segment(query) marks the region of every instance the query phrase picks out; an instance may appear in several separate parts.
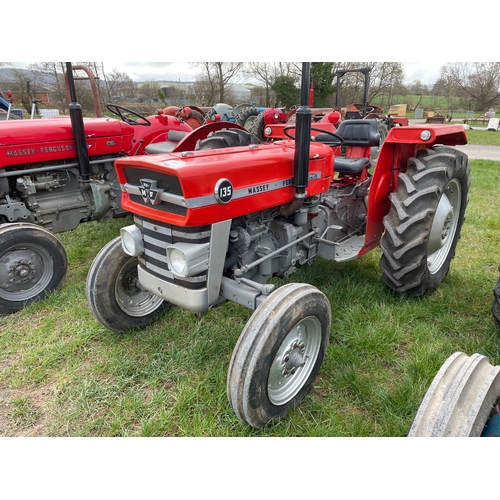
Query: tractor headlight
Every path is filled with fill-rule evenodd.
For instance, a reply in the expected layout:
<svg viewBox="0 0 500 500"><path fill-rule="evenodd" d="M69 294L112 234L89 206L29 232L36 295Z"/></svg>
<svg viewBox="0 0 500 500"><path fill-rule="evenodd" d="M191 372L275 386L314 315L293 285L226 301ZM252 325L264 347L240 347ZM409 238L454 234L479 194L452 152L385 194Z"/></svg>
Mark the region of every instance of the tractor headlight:
<svg viewBox="0 0 500 500"><path fill-rule="evenodd" d="M144 250L141 230L135 225L131 225L120 229L121 241L123 250L126 254L134 257L138 256L143 253Z"/></svg>
<svg viewBox="0 0 500 500"><path fill-rule="evenodd" d="M421 140L426 141L430 139L432 134L431 133L429 130L423 130L420 134L420 136Z"/></svg>
<svg viewBox="0 0 500 500"><path fill-rule="evenodd" d="M196 275L208 269L209 255L209 243L201 244L177 243L168 247L167 248L167 260L171 271L176 275L180 277L188 277Z"/></svg>
<svg viewBox="0 0 500 500"><path fill-rule="evenodd" d="M268 136L270 136L272 132L272 128L270 127L266 127L264 131L264 134Z"/></svg>

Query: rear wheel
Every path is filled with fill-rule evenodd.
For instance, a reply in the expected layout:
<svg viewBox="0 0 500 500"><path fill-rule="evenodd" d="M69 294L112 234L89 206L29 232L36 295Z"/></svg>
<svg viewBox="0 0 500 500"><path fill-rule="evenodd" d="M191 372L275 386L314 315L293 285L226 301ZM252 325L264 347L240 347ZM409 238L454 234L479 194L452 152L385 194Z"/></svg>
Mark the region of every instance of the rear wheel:
<svg viewBox="0 0 500 500"><path fill-rule="evenodd" d="M500 327L500 278L499 278L494 289L493 296L494 294L494 300L492 305L492 309L493 319L497 326ZM499 270L500 272L500 267Z"/></svg>
<svg viewBox="0 0 500 500"><path fill-rule="evenodd" d="M265 125L264 121L264 117L263 113L260 113L255 119L252 124L249 130L250 133L257 138L262 141L264 140L264 129Z"/></svg>
<svg viewBox="0 0 500 500"><path fill-rule="evenodd" d="M249 133L240 129L222 129L209 134L207 138L199 141L196 146L195 150L227 148L229 147L246 146L252 144L258 144L261 142Z"/></svg>
<svg viewBox="0 0 500 500"><path fill-rule="evenodd" d="M466 155L452 148L444 147L419 151L416 158L409 158L407 171L399 174L399 182L397 190L390 194L391 208L383 222L386 230L381 240L380 246L383 254L380 263L385 283L395 291L412 296L421 296L434 290L441 284L449 270L464 221L470 183L470 168Z"/></svg>
<svg viewBox="0 0 500 500"><path fill-rule="evenodd" d="M256 119L261 113L254 107L248 107L241 110L236 116L234 122L243 127L249 131L252 125Z"/></svg>
<svg viewBox="0 0 500 500"><path fill-rule="evenodd" d="M500 392L500 367L492 365L486 357L476 353L470 357L461 352L457 352L448 358L441 368L431 384L418 410L409 432L408 437L478 437L485 433L485 428L491 419L496 416Z"/></svg>
<svg viewBox="0 0 500 500"><path fill-rule="evenodd" d="M280 288L264 300L254 312L241 334L233 352L228 372L227 385L228 398L231 406L240 420L254 428L261 428L271 421L282 418L302 401L317 375L323 360L328 343L331 324L331 310L327 297L313 286L305 284L289 284Z"/></svg>
<svg viewBox="0 0 500 500"><path fill-rule="evenodd" d="M382 121L378 119L378 130L380 137L380 142L378 147L372 147L370 151L370 158L374 163L378 157L378 156L380 149L388 134L388 128L386 124Z"/></svg>
<svg viewBox="0 0 500 500"><path fill-rule="evenodd" d="M196 129L204 124L204 117L202 114L195 110L191 110L191 113L189 117L184 120L186 124L188 124L192 129Z"/></svg>
<svg viewBox="0 0 500 500"><path fill-rule="evenodd" d="M121 238L117 237L106 245L98 254L92 264L87 277L86 290L87 300L91 311L95 318L108 329L120 333L125 332L133 328L142 328L153 322L170 304L154 294L142 288L139 282L137 268L138 261L136 257L129 256L122 250Z"/></svg>
<svg viewBox="0 0 500 500"><path fill-rule="evenodd" d="M60 288L68 270L67 254L62 244L56 236L45 228L33 224L23 223L9 223L0 225L0 315L6 315L17 311L37 300L42 299L49 293Z"/></svg>

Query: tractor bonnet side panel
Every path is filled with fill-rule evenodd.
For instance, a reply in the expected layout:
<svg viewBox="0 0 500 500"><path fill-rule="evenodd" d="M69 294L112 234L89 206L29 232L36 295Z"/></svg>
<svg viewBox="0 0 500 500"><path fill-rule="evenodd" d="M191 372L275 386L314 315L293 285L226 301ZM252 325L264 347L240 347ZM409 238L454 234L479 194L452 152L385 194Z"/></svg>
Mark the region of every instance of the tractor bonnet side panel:
<svg viewBox="0 0 500 500"><path fill-rule="evenodd" d="M17 121L8 121L0 122L0 167L5 167L30 163L52 161L70 158L76 158L76 149L71 124L69 116L48 119ZM133 143L133 127L123 122L109 118L84 119L85 132L90 156L113 154L130 150Z"/></svg>
<svg viewBox="0 0 500 500"><path fill-rule="evenodd" d="M200 226L235 218L288 203L294 199L295 191L293 186L295 146L293 142L257 145L246 148L229 148L221 150L208 150L117 160L115 164L123 192L122 203L123 208L144 217L181 226ZM313 196L327 191L331 180L333 155L332 149L321 144L311 145L310 154L308 196Z"/></svg>

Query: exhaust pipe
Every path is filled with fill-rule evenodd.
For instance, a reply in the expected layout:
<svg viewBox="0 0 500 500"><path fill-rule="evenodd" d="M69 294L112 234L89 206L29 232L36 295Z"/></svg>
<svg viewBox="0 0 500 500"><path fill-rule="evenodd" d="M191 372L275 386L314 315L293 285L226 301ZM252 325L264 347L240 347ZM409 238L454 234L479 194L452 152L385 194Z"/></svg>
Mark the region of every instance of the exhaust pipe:
<svg viewBox="0 0 500 500"><path fill-rule="evenodd" d="M77 101L76 96L76 91L74 82L72 66L70 62L66 62L69 89L71 101L68 106L77 155L81 177L83 182L88 183L90 179L91 172L84 127L82 107Z"/></svg>
<svg viewBox="0 0 500 500"><path fill-rule="evenodd" d="M293 185L296 189L295 200L288 205L281 208L280 213L284 216L288 216L292 214L300 208L306 195L306 189L308 185L310 143L311 131L311 122L312 112L309 106L310 63L302 63L301 94L300 105L296 113L295 156L294 154L294 174Z"/></svg>

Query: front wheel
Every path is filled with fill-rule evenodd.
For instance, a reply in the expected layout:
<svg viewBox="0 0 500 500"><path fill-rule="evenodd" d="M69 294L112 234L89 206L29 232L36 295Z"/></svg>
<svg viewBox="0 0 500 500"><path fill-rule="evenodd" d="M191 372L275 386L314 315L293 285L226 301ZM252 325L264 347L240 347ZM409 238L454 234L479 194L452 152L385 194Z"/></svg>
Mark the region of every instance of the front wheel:
<svg viewBox="0 0 500 500"><path fill-rule="evenodd" d="M170 304L154 294L142 288L139 282L137 268L138 261L136 257L129 256L122 250L121 238L117 237L106 245L97 255L92 264L87 277L86 290L87 299L91 312L98 321L110 330L119 333L125 332L133 328L142 328L153 322Z"/></svg>
<svg viewBox="0 0 500 500"><path fill-rule="evenodd" d="M37 300L42 299L49 293L60 288L68 269L67 254L62 244L56 236L45 228L30 223L9 223L0 225L0 315L6 315L17 311Z"/></svg>
<svg viewBox="0 0 500 500"><path fill-rule="evenodd" d="M264 300L254 312L241 334L233 352L227 378L227 392L230 405L240 420L255 428L261 428L271 421L282 418L302 401L319 371L328 345L331 323L331 310L327 297L314 287L306 284L289 284L280 288Z"/></svg>
<svg viewBox="0 0 500 500"><path fill-rule="evenodd" d="M409 159L407 170L398 175L399 183L396 191L390 194L391 208L383 222L385 229L380 245L383 254L380 261L385 283L395 291L412 296L420 296L432 292L441 284L449 270L451 261L454 257L462 226L464 222L470 184L470 168L467 155L449 147L436 147L419 151L416 157Z"/></svg>
<svg viewBox="0 0 500 500"><path fill-rule="evenodd" d="M492 365L486 357L476 353L470 357L461 352L456 352L447 359L433 380L417 412L409 432L408 437L477 437L498 434L495 428L498 415L498 407L500 392L500 367Z"/></svg>

